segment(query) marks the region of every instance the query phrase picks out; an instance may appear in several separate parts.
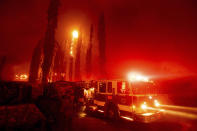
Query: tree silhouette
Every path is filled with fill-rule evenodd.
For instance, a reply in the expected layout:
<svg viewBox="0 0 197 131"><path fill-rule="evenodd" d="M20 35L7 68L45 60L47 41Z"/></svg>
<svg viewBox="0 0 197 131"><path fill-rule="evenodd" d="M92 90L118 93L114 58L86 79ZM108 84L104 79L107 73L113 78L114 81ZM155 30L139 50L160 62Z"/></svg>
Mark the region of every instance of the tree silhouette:
<svg viewBox="0 0 197 131"><path fill-rule="evenodd" d="M31 62L29 76L29 82L33 82L33 83L37 81L39 73L39 69L41 64L42 57L41 59L43 51L42 48L43 50L43 42L44 41L40 40L34 49Z"/></svg>
<svg viewBox="0 0 197 131"><path fill-rule="evenodd" d="M99 50L99 66L100 78L106 78L106 51L105 53L106 47L106 39L105 24L104 13L101 13L100 18L99 16L98 30L98 34Z"/></svg>
<svg viewBox="0 0 197 131"><path fill-rule="evenodd" d="M55 31L57 27L57 20L58 12L58 8L60 4L59 0L50 0L50 4L48 10L48 23L47 30L45 35L44 44L44 58L42 68L43 75L42 78L42 83L47 83L49 79L49 73L51 69L51 66L53 62L54 58L55 39Z"/></svg>
<svg viewBox="0 0 197 131"><path fill-rule="evenodd" d="M90 79L91 78L92 68L92 49L93 41L92 43L93 39L93 26L91 23L90 32L89 45L87 50L86 57L86 67L85 65L86 69L85 67L86 71L86 75L87 79Z"/></svg>

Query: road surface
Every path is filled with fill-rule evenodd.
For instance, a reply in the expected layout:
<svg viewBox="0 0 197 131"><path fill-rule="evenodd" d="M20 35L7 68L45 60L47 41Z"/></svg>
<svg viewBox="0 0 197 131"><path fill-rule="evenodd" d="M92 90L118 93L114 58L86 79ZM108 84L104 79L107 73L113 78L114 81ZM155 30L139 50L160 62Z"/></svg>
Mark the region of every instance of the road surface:
<svg viewBox="0 0 197 131"><path fill-rule="evenodd" d="M164 115L163 119L153 123L145 124L134 122L132 122L124 120L120 120L116 122L113 122L105 119L102 114L92 115L91 116L84 113L85 112L80 112L78 116L73 119L73 130L76 131L121 131L137 131L141 130L155 131L197 131L197 124L195 120L193 120L183 119L175 116L165 115Z"/></svg>

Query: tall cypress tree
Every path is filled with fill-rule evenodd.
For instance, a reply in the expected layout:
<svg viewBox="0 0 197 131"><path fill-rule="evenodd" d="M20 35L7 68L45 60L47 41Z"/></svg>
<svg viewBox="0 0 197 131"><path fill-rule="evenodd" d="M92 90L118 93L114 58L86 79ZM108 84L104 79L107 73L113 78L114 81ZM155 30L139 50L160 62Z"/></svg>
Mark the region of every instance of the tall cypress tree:
<svg viewBox="0 0 197 131"><path fill-rule="evenodd" d="M90 36L89 40L89 44L86 55L86 67L85 65L86 69L86 75L87 79L90 79L91 78L92 68L92 47L93 41L92 43L93 39L93 26L91 23L90 31L90 35L89 38Z"/></svg>
<svg viewBox="0 0 197 131"><path fill-rule="evenodd" d="M101 13L100 18L99 16L98 31L98 35L99 51L99 66L100 78L106 78L106 51L105 53L106 47L106 39L105 24L104 13Z"/></svg>
<svg viewBox="0 0 197 131"><path fill-rule="evenodd" d="M58 12L58 8L60 4L59 0L50 0L50 4L48 10L48 21L47 30L45 34L44 45L44 58L42 68L43 75L42 78L42 83L47 83L49 79L49 73L51 69L51 67L54 57L55 40L55 31L57 27L57 20Z"/></svg>
<svg viewBox="0 0 197 131"><path fill-rule="evenodd" d="M36 82L36 81L38 78L39 69L41 64L41 59L43 46L43 42L44 41L40 40L34 49L31 62L29 76L29 82Z"/></svg>

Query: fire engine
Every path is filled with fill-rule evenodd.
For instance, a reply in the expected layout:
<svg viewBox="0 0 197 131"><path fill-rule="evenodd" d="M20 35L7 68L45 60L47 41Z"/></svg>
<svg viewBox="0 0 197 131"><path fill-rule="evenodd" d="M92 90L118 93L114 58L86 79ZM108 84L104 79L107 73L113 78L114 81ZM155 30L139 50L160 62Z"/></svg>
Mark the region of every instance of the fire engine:
<svg viewBox="0 0 197 131"><path fill-rule="evenodd" d="M135 77L131 76L131 81L125 80L104 80L92 81L84 91L87 100L86 103L87 107L86 107L88 111L95 112L99 112L104 113L105 116L111 119L117 119L121 118L133 121L138 121L147 123L160 119L163 111L160 107L160 103L158 99L156 86L154 82L149 80L144 77L139 76Z"/></svg>

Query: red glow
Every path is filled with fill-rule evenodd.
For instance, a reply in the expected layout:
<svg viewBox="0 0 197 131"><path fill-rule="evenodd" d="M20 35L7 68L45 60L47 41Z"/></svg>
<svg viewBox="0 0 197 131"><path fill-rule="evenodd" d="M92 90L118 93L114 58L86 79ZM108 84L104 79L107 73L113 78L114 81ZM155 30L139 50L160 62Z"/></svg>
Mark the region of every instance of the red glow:
<svg viewBox="0 0 197 131"><path fill-rule="evenodd" d="M88 40L89 27L92 22L95 27L95 34L97 34L97 22L98 12L103 9L106 19L106 38L107 68L109 78L123 78L131 70L136 70L146 74L154 74L158 76L167 76L171 75L174 77L186 75L197 74L196 48L197 20L196 13L195 2L185 1L180 1L178 5L175 1L157 1L151 0L148 2L142 1L142 2L127 0L113 0L105 1L96 0L91 2L87 1L78 1L74 3L71 0L66 2L62 1L60 10L58 26L56 38L62 44L70 35L71 29L80 28L83 30L84 41ZM29 62L31 58L33 50L36 44L44 35L47 21L46 18L47 16L48 0L38 1L31 0L27 2L23 0L23 2L12 1L8 2L2 2L0 6L3 13L0 14L1 18L0 25L1 31L0 33L2 37L0 39L1 42L0 55L7 55L9 58L9 65L15 65L24 66L24 63ZM94 65L94 79L99 73L97 70L97 66ZM93 63L97 63L97 54L95 54ZM5 72L12 70L12 67L7 68ZM28 66L25 66L24 70L27 71L29 70ZM15 72L15 69L13 69L10 73Z"/></svg>

